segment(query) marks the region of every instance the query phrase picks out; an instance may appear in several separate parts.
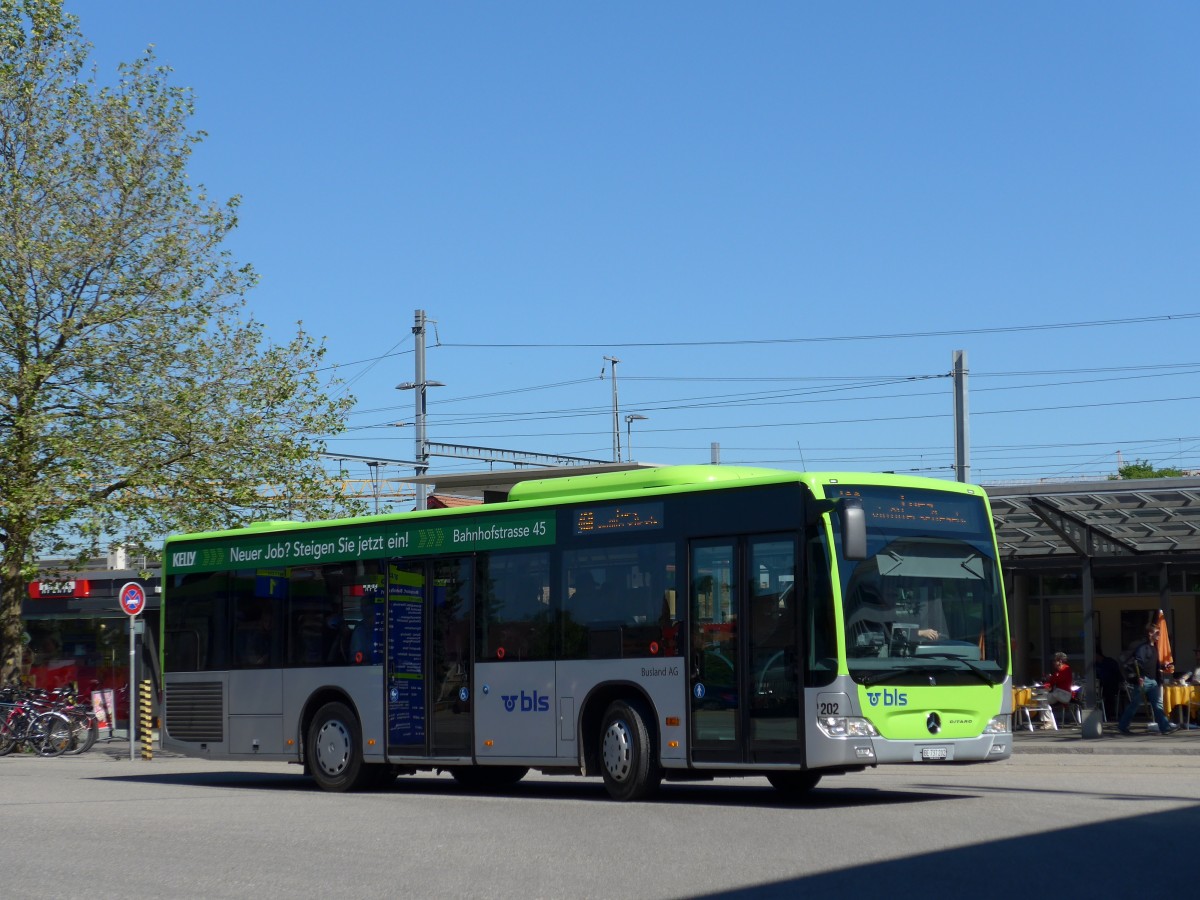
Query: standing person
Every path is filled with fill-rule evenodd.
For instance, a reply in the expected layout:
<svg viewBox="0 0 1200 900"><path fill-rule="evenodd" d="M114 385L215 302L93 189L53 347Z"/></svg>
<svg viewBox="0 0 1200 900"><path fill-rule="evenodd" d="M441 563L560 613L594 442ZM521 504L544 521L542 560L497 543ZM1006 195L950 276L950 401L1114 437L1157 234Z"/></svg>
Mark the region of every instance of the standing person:
<svg viewBox="0 0 1200 900"><path fill-rule="evenodd" d="M1067 707L1073 697L1073 673L1070 667L1067 654L1061 650L1054 654L1053 671L1046 678L1044 686L1048 692L1048 701L1051 707L1051 715L1054 715L1054 707L1059 706L1063 708L1062 718L1065 724ZM1053 728L1053 723L1043 722L1041 728Z"/></svg>
<svg viewBox="0 0 1200 900"><path fill-rule="evenodd" d="M1148 624L1146 628L1146 639L1134 649L1132 659L1136 672L1136 681L1138 692L1149 702L1160 733L1165 734L1178 730L1179 726L1169 722L1164 713L1161 690L1161 675L1158 657L1157 644L1160 633L1157 624ZM1118 724L1118 730L1123 734L1129 734L1133 717L1140 707L1140 697L1136 694L1123 713Z"/></svg>
<svg viewBox="0 0 1200 900"><path fill-rule="evenodd" d="M1119 664L1114 658L1105 655L1098 644L1095 651L1094 671L1101 695L1106 719L1111 720L1117 718L1117 704L1122 679Z"/></svg>

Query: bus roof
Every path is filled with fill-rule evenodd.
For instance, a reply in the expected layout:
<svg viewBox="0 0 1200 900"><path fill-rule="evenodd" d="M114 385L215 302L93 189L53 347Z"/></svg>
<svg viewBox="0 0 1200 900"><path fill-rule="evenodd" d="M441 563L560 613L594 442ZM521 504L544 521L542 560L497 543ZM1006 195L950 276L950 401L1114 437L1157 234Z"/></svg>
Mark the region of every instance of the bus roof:
<svg viewBox="0 0 1200 900"><path fill-rule="evenodd" d="M507 509L536 507L557 501L572 502L588 497L596 499L615 498L641 493L664 494L680 491L729 488L772 484L805 483L819 496L824 496L824 486L832 484L880 484L978 494L986 500L986 494L977 486L919 476L857 472L804 472L757 467L714 465L682 465L650 467L594 474L532 479L515 483L504 502L436 510L396 512L350 518L310 521L263 521L235 529L176 535L167 538L167 543L228 536L255 531L288 531L304 529L320 529L398 519L487 514Z"/></svg>
<svg viewBox="0 0 1200 900"><path fill-rule="evenodd" d="M583 495L630 492L661 488L709 485L714 486L749 480L774 482L796 480L798 473L762 468L710 465L684 465L659 467L607 473L525 481L516 484L509 493L509 501L545 500Z"/></svg>

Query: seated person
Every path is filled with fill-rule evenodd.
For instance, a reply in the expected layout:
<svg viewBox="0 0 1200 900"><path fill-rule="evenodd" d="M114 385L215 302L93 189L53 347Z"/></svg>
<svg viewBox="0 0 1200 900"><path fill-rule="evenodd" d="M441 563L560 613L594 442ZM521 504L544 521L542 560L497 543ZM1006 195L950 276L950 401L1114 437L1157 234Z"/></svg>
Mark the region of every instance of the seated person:
<svg viewBox="0 0 1200 900"><path fill-rule="evenodd" d="M1200 648L1196 648L1195 653L1196 665L1194 669L1181 675L1179 679L1182 683L1193 684L1200 684Z"/></svg>
<svg viewBox="0 0 1200 900"><path fill-rule="evenodd" d="M949 630L940 598L923 598L905 601L903 610L898 609L898 615L902 617L906 616L917 619L919 641L923 643L949 639Z"/></svg>
<svg viewBox="0 0 1200 900"><path fill-rule="evenodd" d="M1056 707L1062 706L1064 722L1067 705L1071 702L1073 695L1073 673L1069 665L1067 653L1059 651L1054 654L1053 671L1046 678L1044 686L1048 693L1048 700L1053 714ZM1053 723L1043 722L1041 728L1053 728Z"/></svg>

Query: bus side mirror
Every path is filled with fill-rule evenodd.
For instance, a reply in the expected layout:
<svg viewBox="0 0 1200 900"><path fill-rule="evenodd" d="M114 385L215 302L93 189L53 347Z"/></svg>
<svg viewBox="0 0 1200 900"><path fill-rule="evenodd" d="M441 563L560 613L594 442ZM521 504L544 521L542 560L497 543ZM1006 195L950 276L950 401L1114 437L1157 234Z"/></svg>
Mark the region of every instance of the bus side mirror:
<svg viewBox="0 0 1200 900"><path fill-rule="evenodd" d="M842 555L846 560L863 560L867 558L867 542L864 510L861 499L854 497L846 497L838 500L839 509L839 518L841 523Z"/></svg>

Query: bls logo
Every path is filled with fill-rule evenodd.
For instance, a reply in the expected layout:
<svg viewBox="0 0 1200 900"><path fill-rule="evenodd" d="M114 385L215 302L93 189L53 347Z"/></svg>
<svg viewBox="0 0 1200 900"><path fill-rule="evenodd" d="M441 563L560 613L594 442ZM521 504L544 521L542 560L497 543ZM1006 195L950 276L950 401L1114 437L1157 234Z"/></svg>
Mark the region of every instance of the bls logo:
<svg viewBox="0 0 1200 900"><path fill-rule="evenodd" d="M867 696L871 706L874 707L880 705L881 699L883 707L902 706L906 706L908 702L907 694L894 690L885 689L881 692L868 692Z"/></svg>
<svg viewBox="0 0 1200 900"><path fill-rule="evenodd" d="M512 712L516 710L519 702L521 712L531 712L535 711L544 712L549 711L549 698L534 691L530 697L523 689L519 695L501 695L507 712Z"/></svg>

